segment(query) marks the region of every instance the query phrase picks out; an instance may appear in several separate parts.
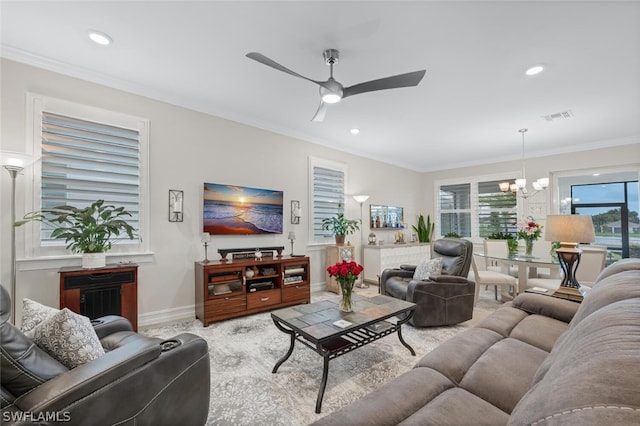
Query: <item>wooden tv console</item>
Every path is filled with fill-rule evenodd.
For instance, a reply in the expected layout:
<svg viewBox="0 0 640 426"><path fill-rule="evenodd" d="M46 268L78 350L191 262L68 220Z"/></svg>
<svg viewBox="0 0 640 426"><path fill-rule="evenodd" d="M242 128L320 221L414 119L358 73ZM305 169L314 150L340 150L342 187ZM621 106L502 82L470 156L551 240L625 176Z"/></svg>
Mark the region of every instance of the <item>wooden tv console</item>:
<svg viewBox="0 0 640 426"><path fill-rule="evenodd" d="M310 303L310 280L309 257L267 257L260 260L252 259L243 259L195 262L195 279L196 317L202 321L205 328L212 322L247 315L272 309L304 303Z"/></svg>

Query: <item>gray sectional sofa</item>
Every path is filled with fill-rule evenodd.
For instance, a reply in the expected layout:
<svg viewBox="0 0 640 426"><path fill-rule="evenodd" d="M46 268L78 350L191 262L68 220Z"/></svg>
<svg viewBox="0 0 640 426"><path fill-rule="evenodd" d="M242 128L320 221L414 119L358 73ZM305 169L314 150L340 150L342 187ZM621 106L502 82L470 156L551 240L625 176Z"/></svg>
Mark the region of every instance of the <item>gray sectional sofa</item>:
<svg viewBox="0 0 640 426"><path fill-rule="evenodd" d="M423 357L412 369L361 399L317 421L315 425L504 425L640 425L640 259L623 259L603 270L592 289L581 304L540 294L524 293L500 308L475 327L459 334Z"/></svg>

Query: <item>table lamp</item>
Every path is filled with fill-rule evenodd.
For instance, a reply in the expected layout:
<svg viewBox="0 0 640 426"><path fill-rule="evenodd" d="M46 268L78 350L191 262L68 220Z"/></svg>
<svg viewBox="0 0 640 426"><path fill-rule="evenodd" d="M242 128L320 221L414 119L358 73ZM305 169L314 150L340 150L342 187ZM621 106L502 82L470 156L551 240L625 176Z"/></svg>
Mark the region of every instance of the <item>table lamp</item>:
<svg viewBox="0 0 640 426"><path fill-rule="evenodd" d="M591 215L548 215L545 226L545 240L550 241L556 241L560 242L560 247L556 251L564 276L560 286L579 288L580 285L575 276L575 272L579 265L582 251L579 247L579 243L590 243L595 241L595 234Z"/></svg>
<svg viewBox="0 0 640 426"><path fill-rule="evenodd" d="M288 235L288 239L290 240L291 246L291 251L290 255L293 257L294 256L293 249L294 241L296 238L295 233L294 231L290 231Z"/></svg>

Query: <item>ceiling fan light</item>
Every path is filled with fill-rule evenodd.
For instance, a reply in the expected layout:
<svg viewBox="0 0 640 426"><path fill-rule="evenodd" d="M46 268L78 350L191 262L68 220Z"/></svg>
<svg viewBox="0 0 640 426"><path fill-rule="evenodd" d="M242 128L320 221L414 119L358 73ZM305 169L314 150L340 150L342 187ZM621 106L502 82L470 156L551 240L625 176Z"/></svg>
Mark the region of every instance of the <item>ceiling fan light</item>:
<svg viewBox="0 0 640 426"><path fill-rule="evenodd" d="M501 182L500 184L499 182L499 187L502 192L506 192L510 190L510 182Z"/></svg>
<svg viewBox="0 0 640 426"><path fill-rule="evenodd" d="M339 102L341 100L341 96L337 94L328 92L322 95L322 98L323 102L331 104Z"/></svg>
<svg viewBox="0 0 640 426"><path fill-rule="evenodd" d="M547 188L549 184L549 178L541 178L537 179L537 182L540 186L543 189Z"/></svg>
<svg viewBox="0 0 640 426"><path fill-rule="evenodd" d="M525 74L529 76L535 75L541 73L544 69L545 68L541 65L536 65L529 68L525 71Z"/></svg>
<svg viewBox="0 0 640 426"><path fill-rule="evenodd" d="M519 178L521 179L516 179L515 182L517 188L521 189L526 187L526 179L524 178Z"/></svg>
<svg viewBox="0 0 640 426"><path fill-rule="evenodd" d="M539 181L534 181L532 184L534 190L538 191L542 190L542 187Z"/></svg>
<svg viewBox="0 0 640 426"><path fill-rule="evenodd" d="M104 33L94 30L89 30L88 33L88 37L95 43L99 45L105 46L109 45L113 42L112 38L108 35Z"/></svg>

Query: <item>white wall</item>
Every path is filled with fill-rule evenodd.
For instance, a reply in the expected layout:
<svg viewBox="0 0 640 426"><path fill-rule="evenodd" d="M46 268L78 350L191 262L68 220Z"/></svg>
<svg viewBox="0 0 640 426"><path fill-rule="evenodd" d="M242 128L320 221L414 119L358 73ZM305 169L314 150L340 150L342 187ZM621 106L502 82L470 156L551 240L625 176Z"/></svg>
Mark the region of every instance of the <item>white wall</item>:
<svg viewBox="0 0 640 426"><path fill-rule="evenodd" d="M295 252L305 252L311 257L313 286L319 289L324 283L324 246L308 245L308 218L304 215L300 225L289 225L290 199L300 200L305 213L309 212L307 169L309 155L348 163L348 194L347 217L360 218L360 206L349 196L364 193L371 195L364 207L364 236L370 232L367 225L369 204L403 206L406 222L414 224L417 213L434 214L434 180L485 175L503 171L517 172L521 165L509 162L421 174L255 128L3 59L1 63L1 150L25 151L26 93L31 92L150 119L150 231L147 237L154 255L152 263L141 263L139 274L139 305L140 325L179 318L193 317L194 291L193 261L203 259L203 249L200 242L202 182L225 183L283 190L285 195L285 227L283 235L213 237L209 258L217 258L217 248L252 247L262 245L283 245L287 253L290 246L286 236L289 230L296 231ZM594 168L635 163L640 159L640 140L638 144L527 160L527 175L533 178L564 170ZM20 262L17 280L17 300L27 297L56 307L59 302L58 267L26 271L25 262ZM10 281L10 180L7 172L0 174L0 280L8 289ZM171 223L167 221L168 189L184 189L185 202L184 223ZM23 195L26 180L22 175L18 180L17 216L21 217L26 211ZM377 237L391 242L394 232L376 230ZM23 258L22 229L18 228L18 258ZM347 238L358 247L362 236L358 233ZM549 191L541 197L548 201L551 195ZM22 311L18 302L17 320Z"/></svg>
<svg viewBox="0 0 640 426"><path fill-rule="evenodd" d="M283 245L287 254L291 246L286 238L289 229L296 232L295 251L310 254L314 289L324 285L324 246L308 246L308 218L303 216L300 225L290 225L290 199L300 200L305 214L310 212L307 176L308 156L344 161L348 166L347 194L347 217L360 218L360 206L350 196L365 193L371 196L364 207L366 219L369 203L403 206L409 222L417 215L422 205L421 177L418 173L226 120L3 59L1 72L2 107L1 150L25 151L26 93L31 92L150 119L150 232L146 237L154 254L152 262L139 264L139 312L141 325L164 319L193 316L194 292L193 262L202 259L204 253L200 241L203 181L283 190L285 197L284 235L246 236L214 236L209 251L209 259L218 259L216 249L276 245ZM56 307L59 302L59 289L57 267L33 270L28 262L18 262L17 300L27 297ZM2 283L8 288L10 281L10 245L9 230L10 180L7 172L1 174L0 205L2 209L0 255L0 275ZM184 189L184 223L171 223L167 221L168 189ZM17 218L27 211L22 195L26 180L22 175L18 180ZM23 229L18 228L18 259L24 258ZM360 233L348 237L352 243L359 245L361 238ZM18 305L17 316L19 320L21 311Z"/></svg>

